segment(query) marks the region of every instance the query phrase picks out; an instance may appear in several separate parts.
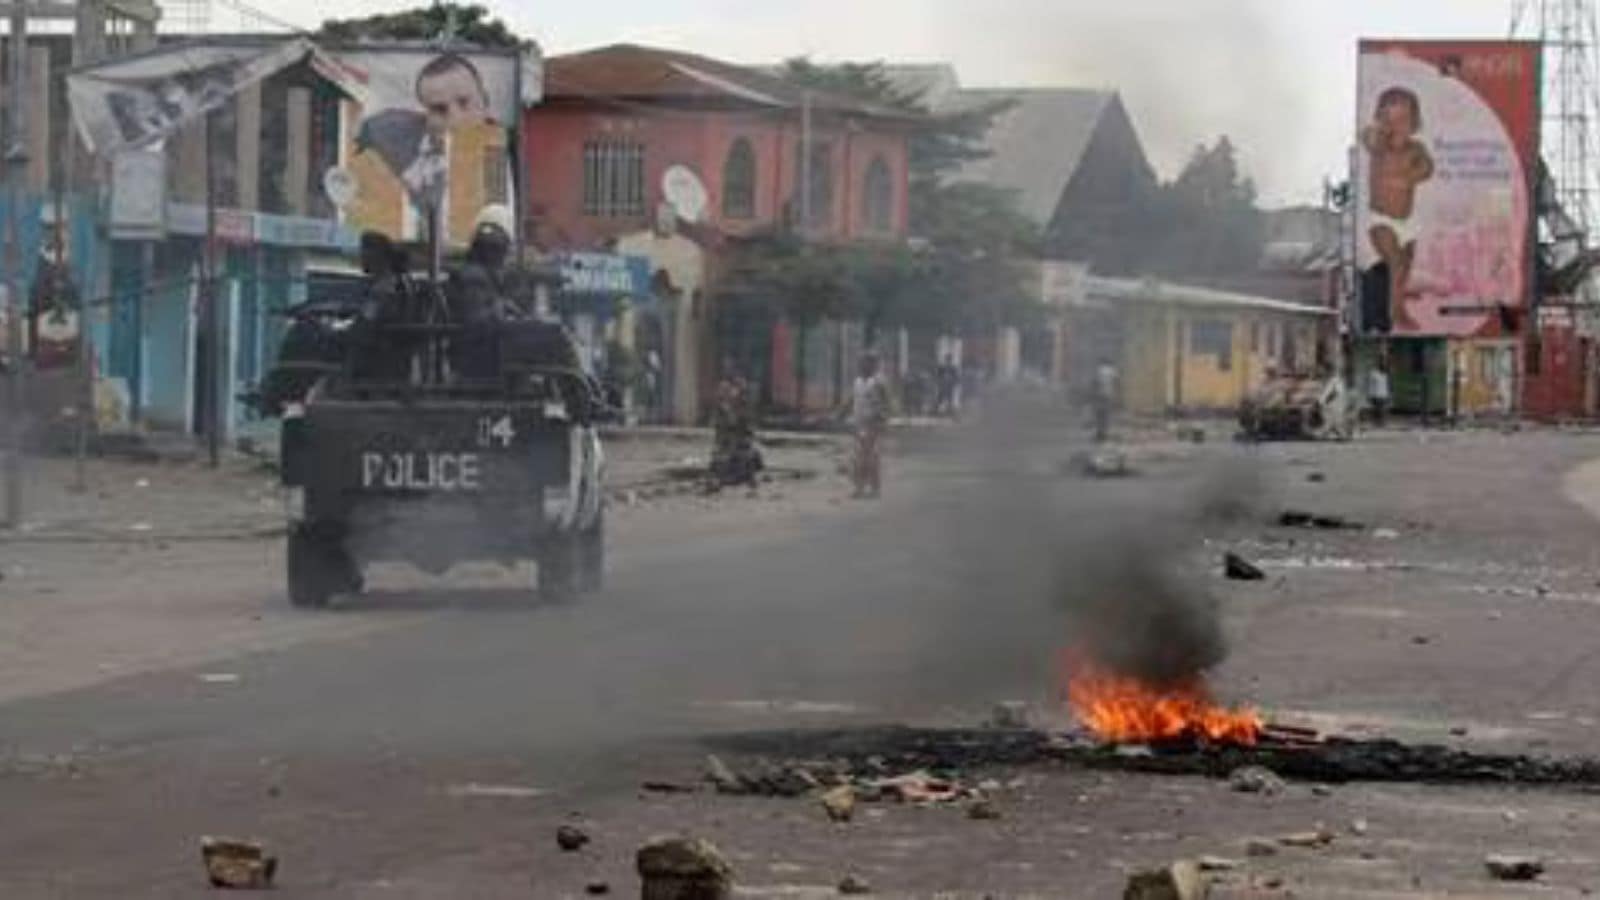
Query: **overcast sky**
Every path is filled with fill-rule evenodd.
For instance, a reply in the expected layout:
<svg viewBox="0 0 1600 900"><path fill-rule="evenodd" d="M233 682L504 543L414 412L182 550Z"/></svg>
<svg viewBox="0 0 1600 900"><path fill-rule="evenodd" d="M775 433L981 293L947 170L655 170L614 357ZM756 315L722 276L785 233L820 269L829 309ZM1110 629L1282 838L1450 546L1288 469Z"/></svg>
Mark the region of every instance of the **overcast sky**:
<svg viewBox="0 0 1600 900"><path fill-rule="evenodd" d="M1120 90L1155 165L1163 175L1171 175L1195 145L1226 133L1233 139L1267 203L1317 200L1324 177L1341 173L1353 121L1355 41L1360 37L1506 37L1517 0L869 0L609 0L603 3L535 3L528 0L480 0L552 54L621 41L648 43L744 62L768 62L801 54L824 60L949 61L967 86L1104 86ZM250 1L304 26L315 26L331 7L312 0ZM341 17L386 10L410 4L377 0L340 0ZM215 0L212 27L234 26L223 0Z"/></svg>

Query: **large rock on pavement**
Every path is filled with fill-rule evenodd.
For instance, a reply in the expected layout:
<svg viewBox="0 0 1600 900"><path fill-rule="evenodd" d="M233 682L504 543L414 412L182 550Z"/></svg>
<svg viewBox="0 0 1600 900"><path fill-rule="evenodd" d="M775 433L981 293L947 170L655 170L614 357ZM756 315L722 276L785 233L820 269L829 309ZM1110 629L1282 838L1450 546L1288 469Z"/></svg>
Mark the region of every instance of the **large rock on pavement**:
<svg viewBox="0 0 1600 900"><path fill-rule="evenodd" d="M715 846L702 839L682 837L661 837L650 841L637 852L636 866L642 882L641 900L728 900L732 894L732 870Z"/></svg>

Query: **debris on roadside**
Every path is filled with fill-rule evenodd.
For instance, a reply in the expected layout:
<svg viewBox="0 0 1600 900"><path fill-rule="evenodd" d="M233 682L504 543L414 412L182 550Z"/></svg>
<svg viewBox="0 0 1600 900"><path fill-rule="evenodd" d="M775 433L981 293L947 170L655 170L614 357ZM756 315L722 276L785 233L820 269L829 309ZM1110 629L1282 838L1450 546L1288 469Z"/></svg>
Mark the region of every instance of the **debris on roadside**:
<svg viewBox="0 0 1600 900"><path fill-rule="evenodd" d="M1121 450L1107 449L1081 451L1073 455L1063 468L1068 472L1095 478L1117 478L1131 476L1134 472L1125 454Z"/></svg>
<svg viewBox="0 0 1600 900"><path fill-rule="evenodd" d="M835 822L849 822L853 817L856 804L856 794L854 788L848 785L841 785L823 792L819 797L819 801L829 819Z"/></svg>
<svg viewBox="0 0 1600 900"><path fill-rule="evenodd" d="M210 884L217 888L256 890L271 888L278 864L277 858L266 853L262 844L256 841L207 836L201 838L202 858Z"/></svg>
<svg viewBox="0 0 1600 900"><path fill-rule="evenodd" d="M872 893L872 888L869 882L858 876L851 874L845 876L839 883L837 888L839 895L866 895Z"/></svg>
<svg viewBox="0 0 1600 900"><path fill-rule="evenodd" d="M988 798L978 798L969 803L966 810L967 819L986 821L998 820L1002 817L999 809Z"/></svg>
<svg viewBox="0 0 1600 900"><path fill-rule="evenodd" d="M1189 860L1181 860L1161 869L1136 872L1130 876L1123 894L1123 900L1200 900L1209 896L1209 885L1198 864Z"/></svg>
<svg viewBox="0 0 1600 900"><path fill-rule="evenodd" d="M580 850L590 842L591 838L585 831L575 825L565 824L558 827L556 834L556 842L560 849L566 852L575 852Z"/></svg>
<svg viewBox="0 0 1600 900"><path fill-rule="evenodd" d="M640 900L727 900L732 894L732 869L716 847L703 839L682 837L657 837L641 847L636 856L636 868L642 882Z"/></svg>
<svg viewBox="0 0 1600 900"><path fill-rule="evenodd" d="M991 728L1012 730L1029 728L1027 703L1023 701L1011 700L996 703L993 708L987 724Z"/></svg>
<svg viewBox="0 0 1600 900"><path fill-rule="evenodd" d="M1368 834L1369 826L1367 820L1361 818L1357 818L1350 823L1349 829L1352 835L1359 836L1364 836Z"/></svg>
<svg viewBox="0 0 1600 900"><path fill-rule="evenodd" d="M742 770L735 771L714 754L706 758L704 778L719 793L733 795L784 797L791 798L804 796L823 786L823 782L807 768L799 765L773 765L761 762Z"/></svg>
<svg viewBox="0 0 1600 900"><path fill-rule="evenodd" d="M970 795L970 791L951 780L937 777L920 770L888 778L878 779L867 783L864 799L876 798L896 800L909 803L946 803L962 799Z"/></svg>
<svg viewBox="0 0 1600 900"><path fill-rule="evenodd" d="M1314 471L1307 474L1306 481L1312 483L1324 483L1326 480L1326 475L1319 471Z"/></svg>
<svg viewBox="0 0 1600 900"><path fill-rule="evenodd" d="M1484 860L1485 866L1491 876L1501 881L1529 881L1537 878L1545 871L1542 859L1534 856L1511 854L1490 854Z"/></svg>
<svg viewBox="0 0 1600 900"><path fill-rule="evenodd" d="M1313 830L1282 835L1277 842L1285 846L1304 848L1319 848L1324 847L1332 843L1335 837L1334 833L1319 823Z"/></svg>
<svg viewBox="0 0 1600 900"><path fill-rule="evenodd" d="M1246 855L1252 857L1268 857L1276 855L1278 851L1277 845L1272 841L1262 838L1250 838L1246 844Z"/></svg>
<svg viewBox="0 0 1600 900"><path fill-rule="evenodd" d="M650 780L642 783L641 787L645 792L668 794L681 794L694 793L698 790L695 786L676 782L657 780Z"/></svg>
<svg viewBox="0 0 1600 900"><path fill-rule="evenodd" d="M1390 528L1378 528L1373 530L1372 537L1378 540L1395 540L1400 536L1397 530Z"/></svg>
<svg viewBox="0 0 1600 900"><path fill-rule="evenodd" d="M1281 512L1277 520L1278 524L1283 527L1309 528L1329 530L1363 529L1361 524L1337 515L1314 513L1302 510L1289 509Z"/></svg>
<svg viewBox="0 0 1600 900"><path fill-rule="evenodd" d="M1272 770L1262 766L1241 766L1231 772L1228 779L1230 787L1236 792L1261 794L1271 796L1281 793L1286 787L1286 782Z"/></svg>
<svg viewBox="0 0 1600 900"><path fill-rule="evenodd" d="M1235 552L1230 551L1224 554L1224 573L1225 577L1232 580L1255 581L1264 580L1266 576L1264 571Z"/></svg>
<svg viewBox="0 0 1600 900"><path fill-rule="evenodd" d="M744 787L742 781L726 765L717 755L707 755L706 760L706 778L719 793L742 793Z"/></svg>
<svg viewBox="0 0 1600 900"><path fill-rule="evenodd" d="M593 881L585 885L585 894L592 896L597 896L608 895L610 892L610 884L604 881Z"/></svg>
<svg viewBox="0 0 1600 900"><path fill-rule="evenodd" d="M1240 867L1239 861L1229 858L1209 855L1199 857L1196 861L1201 871L1206 872L1214 872L1231 871Z"/></svg>

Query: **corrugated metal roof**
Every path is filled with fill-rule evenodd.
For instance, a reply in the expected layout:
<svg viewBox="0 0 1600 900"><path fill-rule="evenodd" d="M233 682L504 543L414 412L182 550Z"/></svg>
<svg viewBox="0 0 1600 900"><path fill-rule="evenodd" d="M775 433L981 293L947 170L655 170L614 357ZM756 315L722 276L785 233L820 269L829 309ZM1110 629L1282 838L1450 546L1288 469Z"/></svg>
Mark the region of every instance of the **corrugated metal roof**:
<svg viewBox="0 0 1600 900"><path fill-rule="evenodd" d="M1028 89L965 89L950 93L936 113L1006 101L1016 104L998 116L984 141L991 155L968 163L950 177L955 181L977 182L1016 192L1019 211L1036 223L1046 227L1053 218L1061 198L1078 167L1101 120L1116 96L1112 91L1065 88L1036 88Z"/></svg>
<svg viewBox="0 0 1600 900"><path fill-rule="evenodd" d="M719 101L786 109L800 109L808 92L813 110L888 119L917 120L917 115L844 96L821 91L806 91L783 78L767 72L685 52L628 44L616 44L578 53L552 57L546 61L545 96L549 99L579 99L612 98L639 101Z"/></svg>

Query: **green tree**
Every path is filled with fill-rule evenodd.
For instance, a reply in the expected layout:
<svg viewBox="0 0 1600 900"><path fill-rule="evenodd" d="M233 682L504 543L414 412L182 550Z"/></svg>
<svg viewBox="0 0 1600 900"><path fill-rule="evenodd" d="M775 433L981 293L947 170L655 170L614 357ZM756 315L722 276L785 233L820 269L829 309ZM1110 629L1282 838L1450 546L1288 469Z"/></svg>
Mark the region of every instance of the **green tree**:
<svg viewBox="0 0 1600 900"><path fill-rule="evenodd" d="M524 43L503 21L493 16L487 8L476 4L436 3L400 11L344 20L330 19L324 22L318 34L320 39L338 43L357 43L363 41L438 41L446 38L482 47L497 48L517 48Z"/></svg>
<svg viewBox="0 0 1600 900"><path fill-rule="evenodd" d="M1025 292L1014 258L1038 253L1039 230L1017 211L1012 193L980 184L949 182L948 175L965 163L986 156L983 141L995 118L1014 104L1000 100L950 115L934 115L918 95L897 89L881 62L818 65L802 57L785 62L783 77L808 88L851 97L919 119L908 143L909 229L916 239L909 245L874 244L810 249L809 268L824 271L829 292L792 302L806 308L800 317L814 322L825 316L846 315L863 321L870 340L888 326L951 332L1012 319L1023 311ZM774 283L792 285L797 283L780 275Z"/></svg>
<svg viewBox="0 0 1600 900"><path fill-rule="evenodd" d="M1253 181L1241 173L1233 143L1225 135L1210 146L1198 146L1177 178L1163 185L1157 195L1150 224L1156 229L1148 265L1149 271L1168 276L1223 276L1253 271L1259 263L1264 235L1264 219L1256 204L1256 191Z"/></svg>

